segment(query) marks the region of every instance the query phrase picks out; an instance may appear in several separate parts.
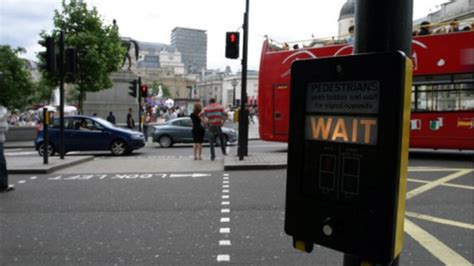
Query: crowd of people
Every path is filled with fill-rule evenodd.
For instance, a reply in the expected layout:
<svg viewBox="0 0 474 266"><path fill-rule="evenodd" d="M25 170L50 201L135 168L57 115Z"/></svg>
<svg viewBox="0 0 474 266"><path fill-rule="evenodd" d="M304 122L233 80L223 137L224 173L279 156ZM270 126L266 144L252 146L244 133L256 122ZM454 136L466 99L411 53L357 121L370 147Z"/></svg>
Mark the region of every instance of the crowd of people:
<svg viewBox="0 0 474 266"><path fill-rule="evenodd" d="M447 25L442 24L440 25L434 25L427 21L424 21L420 23L419 29L413 31L413 36L421 36L435 34L447 33L465 31L470 31L474 30L474 23L471 23L471 25L466 25L461 28L460 29L459 22L455 19L454 19Z"/></svg>
<svg viewBox="0 0 474 266"><path fill-rule="evenodd" d="M22 112L16 111L12 111L7 114L6 118L6 122L11 126L36 126L40 120L39 113L36 111L28 111Z"/></svg>
<svg viewBox="0 0 474 266"><path fill-rule="evenodd" d="M335 37L322 39L313 39L309 41L305 44L292 43L291 45L286 42L282 44L274 44L278 43L270 39L266 36L267 40L269 40L270 50L274 51L287 50L297 50L301 48L313 48L319 45L326 46L324 45L345 44L354 44L354 36L355 28L352 24L348 29L348 34L344 36ZM447 33L465 31L474 31L474 21L469 25L464 25L460 28L459 22L455 19L447 24L433 24L427 21L423 21L418 28L413 31L413 36L421 36L425 35Z"/></svg>

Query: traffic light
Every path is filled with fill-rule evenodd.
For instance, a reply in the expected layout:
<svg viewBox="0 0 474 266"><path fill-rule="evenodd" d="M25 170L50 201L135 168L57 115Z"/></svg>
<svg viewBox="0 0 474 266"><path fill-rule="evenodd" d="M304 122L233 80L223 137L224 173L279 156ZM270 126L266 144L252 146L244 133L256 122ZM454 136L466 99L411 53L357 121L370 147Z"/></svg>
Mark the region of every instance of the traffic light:
<svg viewBox="0 0 474 266"><path fill-rule="evenodd" d="M74 48L67 48L66 51L66 72L71 74L75 74L77 71L77 50Z"/></svg>
<svg viewBox="0 0 474 266"><path fill-rule="evenodd" d="M147 85L141 85L140 88L141 97L145 98L148 97L148 89Z"/></svg>
<svg viewBox="0 0 474 266"><path fill-rule="evenodd" d="M235 59L237 59L239 56L239 32L227 32L226 35L226 50L225 54L226 58Z"/></svg>
<svg viewBox="0 0 474 266"><path fill-rule="evenodd" d="M40 62L39 68L42 70L52 73L56 72L56 62L55 45L54 38L52 37L47 37L43 40L40 40L39 43L40 45L44 46L46 50L42 52L39 52Z"/></svg>
<svg viewBox="0 0 474 266"><path fill-rule="evenodd" d="M137 89L138 81L135 79L128 83L132 84L129 87L129 91L130 89L129 95L131 95L131 96L136 98L137 96Z"/></svg>

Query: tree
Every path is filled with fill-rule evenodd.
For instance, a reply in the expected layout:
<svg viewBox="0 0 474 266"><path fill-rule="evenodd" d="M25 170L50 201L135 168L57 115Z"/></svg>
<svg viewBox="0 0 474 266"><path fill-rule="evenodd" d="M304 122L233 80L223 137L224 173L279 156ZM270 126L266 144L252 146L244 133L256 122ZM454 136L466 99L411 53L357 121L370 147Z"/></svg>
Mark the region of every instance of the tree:
<svg viewBox="0 0 474 266"><path fill-rule="evenodd" d="M36 85L32 82L31 75L27 68L26 61L18 57L19 54L26 51L22 48L13 49L8 45L0 45L0 104L10 109L22 109L30 104L34 101L33 92Z"/></svg>
<svg viewBox="0 0 474 266"><path fill-rule="evenodd" d="M86 3L82 0L70 0L68 3L64 0L62 2L62 11L55 10L54 19L54 28L51 35L58 41L60 32L64 30L65 42L65 46L76 48L78 53L78 72L74 75L66 75L65 81L69 83L75 83L78 97L79 108L82 112L82 103L85 97L85 93L98 91L112 87L112 82L110 78L110 73L118 70L126 52L122 45L121 40L118 34L118 27L110 25L104 25L103 21L96 8L88 9ZM57 73L53 75L47 73L43 73L46 78L51 81L57 83L58 79ZM44 32L39 35L44 39L49 36Z"/></svg>

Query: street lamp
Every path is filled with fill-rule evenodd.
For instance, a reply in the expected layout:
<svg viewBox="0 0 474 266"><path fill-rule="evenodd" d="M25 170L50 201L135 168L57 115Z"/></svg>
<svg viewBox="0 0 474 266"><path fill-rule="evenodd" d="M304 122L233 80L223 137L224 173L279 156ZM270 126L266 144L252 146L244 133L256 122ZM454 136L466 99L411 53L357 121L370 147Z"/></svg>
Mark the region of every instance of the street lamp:
<svg viewBox="0 0 474 266"><path fill-rule="evenodd" d="M236 105L236 87L238 84L237 78L236 80L235 77L231 82L232 87L233 85L233 107L237 106Z"/></svg>

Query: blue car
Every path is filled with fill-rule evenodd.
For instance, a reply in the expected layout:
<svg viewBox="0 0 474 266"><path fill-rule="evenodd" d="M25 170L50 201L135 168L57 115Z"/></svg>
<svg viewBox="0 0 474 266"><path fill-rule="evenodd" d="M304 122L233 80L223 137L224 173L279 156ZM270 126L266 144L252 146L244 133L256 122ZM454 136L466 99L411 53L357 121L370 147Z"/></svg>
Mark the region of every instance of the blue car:
<svg viewBox="0 0 474 266"><path fill-rule="evenodd" d="M145 146L145 141L143 133L117 127L111 123L101 118L78 115L76 116L68 116L64 118L64 144L65 152L76 151L87 151L110 150L112 154L118 156L128 154L135 150ZM59 151L59 141L60 121L57 117L48 128L48 155L52 156ZM35 146L40 156L43 156L43 130L38 132L35 141Z"/></svg>

